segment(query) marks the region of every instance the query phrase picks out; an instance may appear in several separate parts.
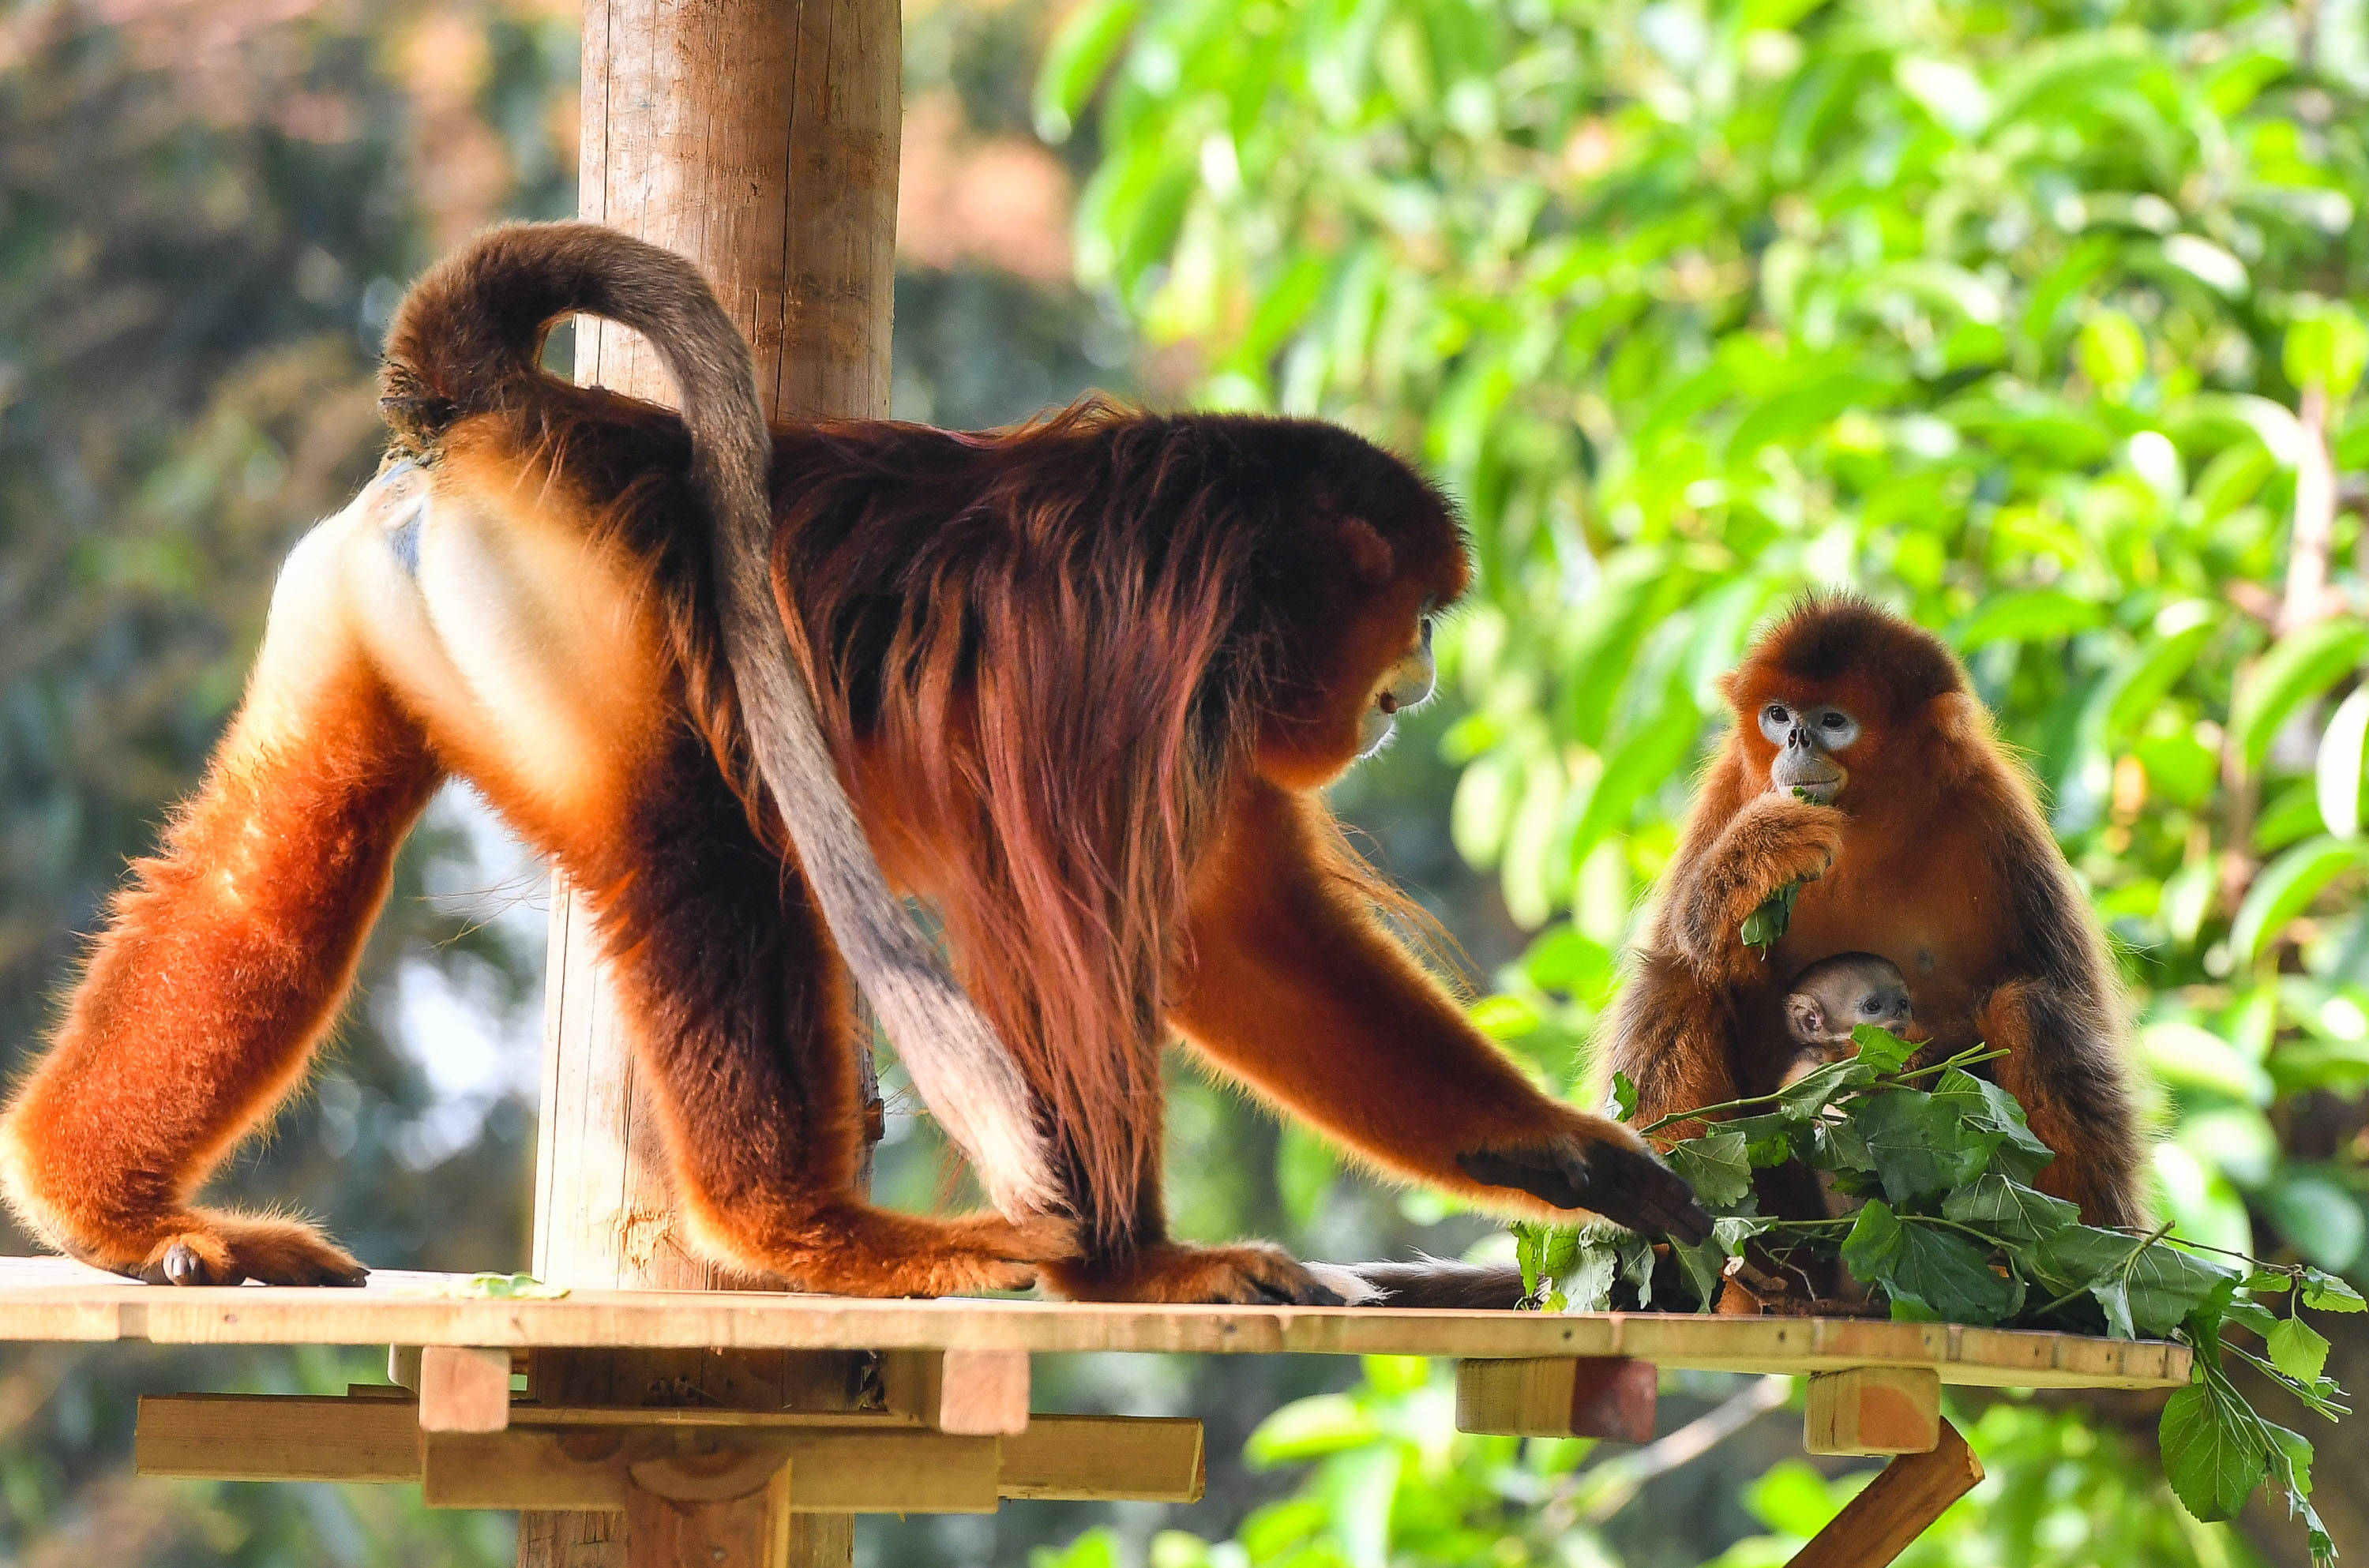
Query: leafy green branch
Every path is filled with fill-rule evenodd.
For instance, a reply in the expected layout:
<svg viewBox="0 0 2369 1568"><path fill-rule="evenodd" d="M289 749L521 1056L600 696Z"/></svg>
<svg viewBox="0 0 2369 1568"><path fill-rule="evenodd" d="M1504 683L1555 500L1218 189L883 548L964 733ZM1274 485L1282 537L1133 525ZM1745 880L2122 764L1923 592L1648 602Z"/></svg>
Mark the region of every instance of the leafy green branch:
<svg viewBox="0 0 2369 1568"><path fill-rule="evenodd" d="M1968 1070L2007 1054L1976 1045L1927 1066L1909 1066L1917 1047L1877 1028L1860 1028L1853 1056L1820 1066L1780 1090L1665 1116L1643 1127L1650 1133L1695 1123L1701 1130L1669 1146L1669 1161L1715 1218L1712 1237L1699 1244L1657 1243L1606 1222L1574 1228L1516 1226L1517 1251L1532 1301L1551 1311L1654 1307L1710 1311L1734 1281L1797 1310L1889 1313L1892 1318L2175 1339L2193 1349L2193 1381L2167 1403L2160 1432L2165 1473L2183 1505L2200 1520L2230 1518L2258 1486L2272 1485L2305 1521L2317 1561L2332 1562L2335 1550L2310 1503L2312 1444L2255 1411L2227 1373L2233 1361L2252 1367L2326 1420L2348 1413L2343 1391L2324 1375L2329 1345L2299 1310L2362 1311L2363 1299L2340 1277L2305 1264L2278 1264L2171 1240L2169 1224L2138 1233L2083 1224L2076 1206L2034 1185L2052 1156L2008 1091ZM1786 1219L1759 1213L1754 1173L1796 1163L1816 1173L1835 1211L1829 1218ZM1616 1078L1613 1104L1624 1117L1636 1110L1634 1086ZM2229 1341L2233 1329L2260 1337L2260 1353Z"/></svg>

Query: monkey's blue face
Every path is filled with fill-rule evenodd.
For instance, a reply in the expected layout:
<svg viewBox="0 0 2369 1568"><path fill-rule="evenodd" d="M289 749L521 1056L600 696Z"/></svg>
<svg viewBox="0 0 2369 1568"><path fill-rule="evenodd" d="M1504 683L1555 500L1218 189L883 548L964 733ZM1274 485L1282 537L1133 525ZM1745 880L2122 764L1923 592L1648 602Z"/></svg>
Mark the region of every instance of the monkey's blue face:
<svg viewBox="0 0 2369 1568"><path fill-rule="evenodd" d="M1359 758L1371 757L1388 742L1394 731L1396 715L1421 705L1432 696L1436 682L1436 668L1432 647L1434 617L1427 612L1420 616L1415 636L1406 652L1385 670L1361 721Z"/></svg>

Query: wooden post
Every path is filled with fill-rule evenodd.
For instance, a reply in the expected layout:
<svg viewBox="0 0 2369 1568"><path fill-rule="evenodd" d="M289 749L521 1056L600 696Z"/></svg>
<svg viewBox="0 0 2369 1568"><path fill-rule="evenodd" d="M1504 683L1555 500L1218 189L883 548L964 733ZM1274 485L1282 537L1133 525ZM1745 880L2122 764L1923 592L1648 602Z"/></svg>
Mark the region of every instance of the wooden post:
<svg viewBox="0 0 2369 1568"><path fill-rule="evenodd" d="M584 10L579 214L684 254L700 264L754 349L760 391L775 418L881 417L888 413L895 211L900 121L901 28L898 0L589 0ZM554 903L534 1223L534 1272L544 1279L582 1287L711 1288L720 1283L677 1234L655 1127L641 1096L587 910L562 887ZM545 1399L589 1379L611 1383L633 1404L657 1382L753 1390L761 1402L802 1397L815 1409L854 1395L856 1358L832 1356L752 1377L725 1357L693 1368L614 1352L595 1369L579 1352L531 1374ZM770 1487L753 1496L750 1521L704 1524L759 1551L762 1566L847 1564L853 1550L848 1516L799 1515L783 1528ZM521 1568L621 1568L626 1515L531 1513L521 1516ZM577 377L658 401L672 399L663 371L637 338L607 323L578 323Z"/></svg>

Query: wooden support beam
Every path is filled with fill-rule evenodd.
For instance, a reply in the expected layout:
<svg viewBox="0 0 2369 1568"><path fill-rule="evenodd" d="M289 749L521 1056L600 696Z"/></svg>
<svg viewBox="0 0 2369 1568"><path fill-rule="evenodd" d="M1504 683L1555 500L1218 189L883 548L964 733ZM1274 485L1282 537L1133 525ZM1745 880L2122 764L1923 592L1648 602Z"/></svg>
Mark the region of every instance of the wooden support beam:
<svg viewBox="0 0 2369 1568"><path fill-rule="evenodd" d="M507 1349L477 1349L446 1346L427 1346L420 1355L418 1391L418 1428L430 1433L486 1433L502 1431L509 1424L510 1408L511 1355Z"/></svg>
<svg viewBox="0 0 2369 1568"><path fill-rule="evenodd" d="M1203 1426L1199 1419L1049 1415L1035 1415L1024 1433L1001 1437L999 1493L1002 1497L1078 1501L1199 1502L1207 1487Z"/></svg>
<svg viewBox="0 0 2369 1568"><path fill-rule="evenodd" d="M1935 1448L1941 1425L1939 1376L1928 1368L1866 1368L1814 1376L1809 1379L1804 1446L1810 1454L1859 1456L1925 1453Z"/></svg>
<svg viewBox="0 0 2369 1568"><path fill-rule="evenodd" d="M141 1475L252 1481L417 1482L421 1472L417 1410L408 1400L299 1396L182 1394L141 1396L137 1405L134 1467Z"/></svg>
<svg viewBox="0 0 2369 1568"><path fill-rule="evenodd" d="M975 1436L1016 1434L1027 1428L1031 1383L1029 1357L1024 1351L959 1349L940 1352L890 1352L881 1356L881 1388L887 1410L947 1433Z"/></svg>
<svg viewBox="0 0 2369 1568"><path fill-rule="evenodd" d="M713 1499L670 1496L636 1484L626 1487L624 1509L625 1547L629 1562L652 1568L775 1568L791 1561L796 1528L790 1503L793 1478L787 1466L777 1466L748 1491Z"/></svg>
<svg viewBox="0 0 2369 1568"><path fill-rule="evenodd" d="M1983 1480L1984 1469L1953 1425L1940 1420L1936 1442L1929 1451L1905 1453L1894 1459L1823 1530L1791 1559L1788 1568L1885 1568L1951 1505Z"/></svg>
<svg viewBox="0 0 2369 1568"><path fill-rule="evenodd" d="M841 1425L791 1425L750 1412L741 1425L685 1421L683 1410L546 1410L521 1403L506 1431L421 1433L413 1402L398 1397L343 1398L262 1395L177 1395L143 1398L135 1443L139 1473L222 1479L420 1482L430 1506L624 1513L635 1487L683 1503L751 1498L785 1464L792 1474L784 1507L795 1514L992 1512L1000 1497L1103 1501L1197 1502L1207 1482L1201 1424L1193 1419L1036 1415L1023 1433L1001 1437L956 1435L908 1424L892 1413L842 1414Z"/></svg>
<svg viewBox="0 0 2369 1568"><path fill-rule="evenodd" d="M1526 1359L1470 1359L1459 1362L1457 1370L1457 1428L1467 1433L1547 1436L1578 1436L1636 1443L1650 1441L1654 1431L1657 1372L1649 1363L1619 1357L1560 1357Z"/></svg>

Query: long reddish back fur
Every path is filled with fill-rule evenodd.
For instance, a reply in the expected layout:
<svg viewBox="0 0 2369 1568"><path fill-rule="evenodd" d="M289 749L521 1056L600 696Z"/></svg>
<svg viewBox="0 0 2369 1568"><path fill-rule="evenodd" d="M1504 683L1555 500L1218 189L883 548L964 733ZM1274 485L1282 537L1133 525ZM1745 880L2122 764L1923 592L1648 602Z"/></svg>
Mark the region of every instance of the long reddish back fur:
<svg viewBox="0 0 2369 1568"><path fill-rule="evenodd" d="M1090 401L1045 422L983 437L878 423L778 431L776 578L840 755L864 742L941 857L931 870L965 981L1047 1101L1073 1187L1094 1196L1086 1211L1121 1228L1158 1182L1160 1047L1191 873L1252 745L1259 717L1291 700L1284 686L1310 674L1296 637L1326 620L1317 601L1349 591L1319 519L1290 512L1310 498L1258 449L1268 433L1304 442L1311 427L1138 415ZM1454 547L1444 507L1425 490L1352 513L1432 521ZM1400 468L1363 443L1334 435L1342 475ZM1124 1252L1124 1231L1089 1242ZM1303 461L1301 451L1277 440L1276 457Z"/></svg>

